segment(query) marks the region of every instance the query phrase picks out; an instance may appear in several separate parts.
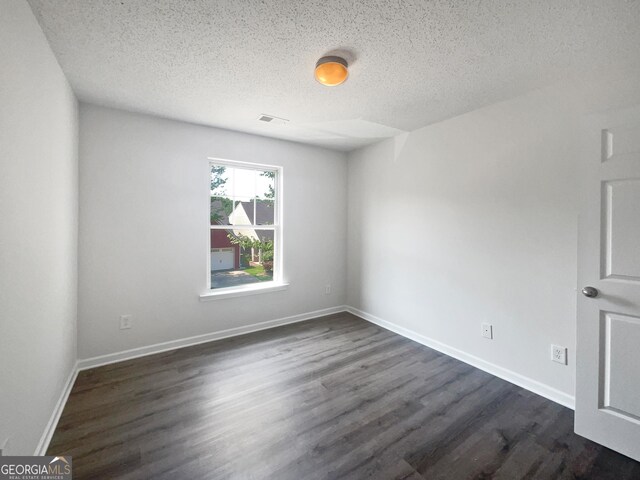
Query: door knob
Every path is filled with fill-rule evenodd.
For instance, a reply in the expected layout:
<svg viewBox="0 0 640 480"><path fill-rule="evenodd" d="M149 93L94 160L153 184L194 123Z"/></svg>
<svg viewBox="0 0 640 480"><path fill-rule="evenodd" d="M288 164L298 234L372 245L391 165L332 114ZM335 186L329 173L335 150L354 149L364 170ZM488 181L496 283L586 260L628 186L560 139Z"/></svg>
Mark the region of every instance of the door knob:
<svg viewBox="0 0 640 480"><path fill-rule="evenodd" d="M584 294L586 297L593 298L597 297L599 292L596 288L589 286L587 286L582 289L583 296Z"/></svg>

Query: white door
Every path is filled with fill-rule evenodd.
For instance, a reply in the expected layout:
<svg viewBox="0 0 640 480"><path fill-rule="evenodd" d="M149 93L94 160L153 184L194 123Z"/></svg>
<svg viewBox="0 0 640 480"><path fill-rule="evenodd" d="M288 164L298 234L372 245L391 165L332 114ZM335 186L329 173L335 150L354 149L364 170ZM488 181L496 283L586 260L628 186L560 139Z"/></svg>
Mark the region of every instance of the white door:
<svg viewBox="0 0 640 480"><path fill-rule="evenodd" d="M584 124L582 169L586 175L580 226L578 323L577 334L577 365L575 429L577 433L640 461L640 107L591 117Z"/></svg>
<svg viewBox="0 0 640 480"><path fill-rule="evenodd" d="M234 268L234 253L232 248L223 248L219 249L211 249L211 270L214 271L221 270L225 270Z"/></svg>

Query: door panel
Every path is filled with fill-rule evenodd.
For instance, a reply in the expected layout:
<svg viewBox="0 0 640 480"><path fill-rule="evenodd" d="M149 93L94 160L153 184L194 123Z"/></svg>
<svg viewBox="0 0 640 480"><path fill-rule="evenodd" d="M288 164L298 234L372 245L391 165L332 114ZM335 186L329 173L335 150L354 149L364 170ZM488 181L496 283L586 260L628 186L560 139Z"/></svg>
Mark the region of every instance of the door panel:
<svg viewBox="0 0 640 480"><path fill-rule="evenodd" d="M577 327L576 403L575 429L577 433L640 461L640 107L588 117L583 124L581 171L584 175L579 240L579 290L586 286L596 287L598 293L596 297L588 297L579 293Z"/></svg>
<svg viewBox="0 0 640 480"><path fill-rule="evenodd" d="M606 237L604 258L606 265L605 269L606 277L615 278L625 278L636 281L640 280L640 179L604 181L604 204L605 220L604 225Z"/></svg>
<svg viewBox="0 0 640 480"><path fill-rule="evenodd" d="M635 421L640 421L640 384L629 379L640 379L640 326L640 318L612 313L605 313L604 318L604 329L603 336L605 344L603 351L604 356L603 361L604 367L602 389L602 408L610 409Z"/></svg>

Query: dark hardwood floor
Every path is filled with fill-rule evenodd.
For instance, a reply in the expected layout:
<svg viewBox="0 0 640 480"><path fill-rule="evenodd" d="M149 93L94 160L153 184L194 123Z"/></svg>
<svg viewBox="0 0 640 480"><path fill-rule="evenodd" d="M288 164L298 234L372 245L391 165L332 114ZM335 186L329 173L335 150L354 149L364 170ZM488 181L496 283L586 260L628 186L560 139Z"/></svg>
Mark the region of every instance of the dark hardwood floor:
<svg viewBox="0 0 640 480"><path fill-rule="evenodd" d="M640 464L574 434L572 411L484 372L348 314L338 315L155 355L80 372L49 448L49 455L73 455L74 479L366 479L570 479L640 479Z"/></svg>

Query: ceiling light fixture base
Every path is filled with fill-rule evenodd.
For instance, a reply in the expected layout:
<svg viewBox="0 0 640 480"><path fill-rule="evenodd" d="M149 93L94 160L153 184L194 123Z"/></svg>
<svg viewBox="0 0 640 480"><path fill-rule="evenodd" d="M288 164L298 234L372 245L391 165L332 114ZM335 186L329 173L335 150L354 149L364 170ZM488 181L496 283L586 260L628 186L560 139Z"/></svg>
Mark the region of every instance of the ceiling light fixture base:
<svg viewBox="0 0 640 480"><path fill-rule="evenodd" d="M348 76L348 63L344 58L337 56L326 56L319 59L316 64L315 71L315 77L318 82L326 86L336 86L345 82Z"/></svg>

